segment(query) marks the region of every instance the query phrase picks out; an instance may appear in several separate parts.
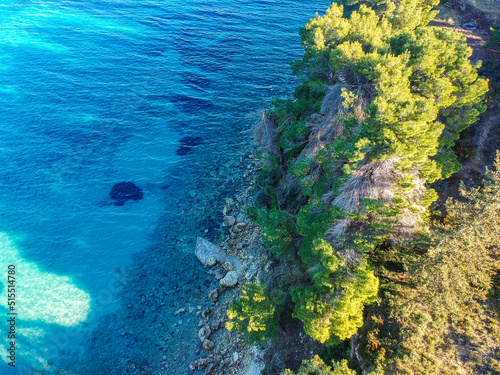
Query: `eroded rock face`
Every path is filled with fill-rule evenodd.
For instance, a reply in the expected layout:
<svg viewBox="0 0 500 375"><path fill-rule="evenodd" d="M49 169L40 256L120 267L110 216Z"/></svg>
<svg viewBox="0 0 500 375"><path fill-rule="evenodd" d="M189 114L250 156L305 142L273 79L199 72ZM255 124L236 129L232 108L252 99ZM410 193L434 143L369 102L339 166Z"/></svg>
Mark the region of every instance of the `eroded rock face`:
<svg viewBox="0 0 500 375"><path fill-rule="evenodd" d="M137 201L143 199L143 192L141 188L140 188L132 182L126 181L122 182L116 183L113 187L110 192L110 197L114 202L115 206L121 206L128 200L132 200Z"/></svg>

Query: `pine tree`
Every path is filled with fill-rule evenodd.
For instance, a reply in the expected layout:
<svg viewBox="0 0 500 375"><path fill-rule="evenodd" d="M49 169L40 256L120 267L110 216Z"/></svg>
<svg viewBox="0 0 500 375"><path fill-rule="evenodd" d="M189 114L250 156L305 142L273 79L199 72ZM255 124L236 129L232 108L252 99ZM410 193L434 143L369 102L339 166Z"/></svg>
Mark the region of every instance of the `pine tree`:
<svg viewBox="0 0 500 375"><path fill-rule="evenodd" d="M277 328L277 314L274 305L271 300L271 296L267 287L259 282L254 284L250 283L245 285L239 299L232 302L228 311L228 315L229 321L225 324L228 330L235 330L244 334L244 337L250 342L258 342L275 336Z"/></svg>
<svg viewBox="0 0 500 375"><path fill-rule="evenodd" d="M296 375L356 375L356 372L348 367L348 364L346 360L342 360L341 362L332 362L332 366L327 366L324 362L319 356L315 356L309 360L304 360L299 370ZM293 371L287 370L281 375L294 375Z"/></svg>

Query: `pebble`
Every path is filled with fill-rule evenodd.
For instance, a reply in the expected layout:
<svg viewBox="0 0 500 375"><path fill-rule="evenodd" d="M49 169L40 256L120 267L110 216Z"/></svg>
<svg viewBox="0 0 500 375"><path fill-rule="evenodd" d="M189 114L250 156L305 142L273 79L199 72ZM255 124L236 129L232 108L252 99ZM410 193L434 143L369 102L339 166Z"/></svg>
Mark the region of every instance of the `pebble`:
<svg viewBox="0 0 500 375"><path fill-rule="evenodd" d="M211 341L207 339L203 341L203 345L202 345L205 350L207 350L211 351L215 348L215 344Z"/></svg>
<svg viewBox="0 0 500 375"><path fill-rule="evenodd" d="M202 343L207 339L210 337L211 333L210 327L206 324L199 330L198 335L199 338Z"/></svg>
<svg viewBox="0 0 500 375"><path fill-rule="evenodd" d="M224 272L223 270L219 268L220 269L216 269L213 274L216 279L219 280L223 279L225 275L224 276Z"/></svg>
<svg viewBox="0 0 500 375"><path fill-rule="evenodd" d="M219 292L217 288L214 288L209 292L208 297L213 303L216 303L219 297Z"/></svg>
<svg viewBox="0 0 500 375"><path fill-rule="evenodd" d="M238 361L239 357L239 356L238 352L234 352L233 355L233 362L236 363Z"/></svg>
<svg viewBox="0 0 500 375"><path fill-rule="evenodd" d="M477 28L477 26L475 24L471 23L464 23L463 26L464 29L471 30L476 30Z"/></svg>
<svg viewBox="0 0 500 375"><path fill-rule="evenodd" d="M202 312L201 316L202 314L202 317L206 319L207 318L208 318L211 311L209 308L207 308Z"/></svg>
<svg viewBox="0 0 500 375"><path fill-rule="evenodd" d="M235 224L236 220L234 217L229 215L230 216L225 216L223 219L223 225L226 226L233 226Z"/></svg>
<svg viewBox="0 0 500 375"><path fill-rule="evenodd" d="M227 261L223 263L223 265L227 272L228 271L232 271L234 270L234 266L231 262Z"/></svg>
<svg viewBox="0 0 500 375"><path fill-rule="evenodd" d="M186 312L186 308L181 308L177 310L172 314L177 315L178 315L182 313Z"/></svg>

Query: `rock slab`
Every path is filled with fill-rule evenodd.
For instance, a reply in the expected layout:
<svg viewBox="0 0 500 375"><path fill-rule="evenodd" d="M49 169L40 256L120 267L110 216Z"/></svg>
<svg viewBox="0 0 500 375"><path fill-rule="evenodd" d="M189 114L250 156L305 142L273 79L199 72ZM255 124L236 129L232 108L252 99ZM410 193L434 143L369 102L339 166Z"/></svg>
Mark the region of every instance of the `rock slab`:
<svg viewBox="0 0 500 375"><path fill-rule="evenodd" d="M220 247L201 237L198 237L195 248L195 255L202 265L206 267L210 267L214 265L213 262L214 258L218 263L224 264L225 262L229 262L233 265L235 270L240 270L242 267L240 260L236 257L227 255L224 250Z"/></svg>

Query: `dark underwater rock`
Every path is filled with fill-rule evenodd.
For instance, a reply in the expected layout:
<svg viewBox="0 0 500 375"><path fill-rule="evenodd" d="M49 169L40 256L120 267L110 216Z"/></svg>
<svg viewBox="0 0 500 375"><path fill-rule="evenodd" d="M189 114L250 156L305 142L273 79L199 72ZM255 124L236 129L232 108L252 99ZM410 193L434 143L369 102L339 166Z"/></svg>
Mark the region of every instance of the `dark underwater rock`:
<svg viewBox="0 0 500 375"><path fill-rule="evenodd" d="M182 111L186 113L197 113L203 110L210 110L214 108L214 106L211 101L201 98L180 94L169 94L166 98L173 104Z"/></svg>
<svg viewBox="0 0 500 375"><path fill-rule="evenodd" d="M143 199L143 192L141 188L140 188L132 182L124 181L125 182L120 182L114 185L110 192L110 197L114 202L115 206L121 206L128 200L132 200L137 201Z"/></svg>
<svg viewBox="0 0 500 375"><path fill-rule="evenodd" d="M198 136L194 137L195 136L188 136L179 140L180 145L182 146L177 149L176 154L182 156L187 154L192 151L192 148L199 145L203 142L203 138Z"/></svg>
<svg viewBox="0 0 500 375"><path fill-rule="evenodd" d="M203 141L203 138L198 136L194 137L192 136L188 136L179 140L179 143L185 146L191 147L200 145Z"/></svg>
<svg viewBox="0 0 500 375"><path fill-rule="evenodd" d="M192 151L192 148L190 147L180 147L180 148L176 150L176 154L180 156L186 155Z"/></svg>

